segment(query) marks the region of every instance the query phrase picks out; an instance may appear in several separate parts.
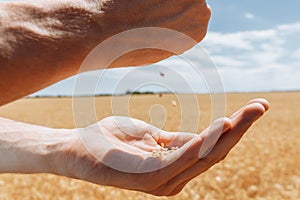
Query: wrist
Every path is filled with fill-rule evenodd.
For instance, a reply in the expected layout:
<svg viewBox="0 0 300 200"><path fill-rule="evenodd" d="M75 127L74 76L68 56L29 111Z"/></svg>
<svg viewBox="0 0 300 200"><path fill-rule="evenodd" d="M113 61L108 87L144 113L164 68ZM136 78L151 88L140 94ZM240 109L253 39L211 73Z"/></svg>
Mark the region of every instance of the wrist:
<svg viewBox="0 0 300 200"><path fill-rule="evenodd" d="M69 130L70 134L74 136L71 140L64 144L63 144L61 148L56 148L52 155L50 160L54 163L54 167L51 173L59 175L82 180L86 180L92 182L103 185L110 185L110 180L105 174L105 169L107 169L107 166L103 165L99 160L94 157L94 153L101 154L106 147L104 146L102 142L98 142L94 143L96 141L102 141L106 139L100 134L102 134L97 126L89 126L85 128L79 129L81 128ZM90 143L84 144L87 140L92 143L96 146L88 146L88 150L86 145L90 145ZM97 174L97 176L94 175Z"/></svg>
<svg viewBox="0 0 300 200"><path fill-rule="evenodd" d="M59 129L53 129L31 125L16 122L12 122L5 127L1 129L0 134L0 173L30 173L28 174L37 173L56 173L56 169L60 166L58 166L56 155L59 157L59 153L63 151L75 138L75 136L70 134L69 130Z"/></svg>
<svg viewBox="0 0 300 200"><path fill-rule="evenodd" d="M75 149L80 145L80 140L76 129L52 129L53 133L48 141L49 141L45 148L47 149L43 155L43 162L46 163L46 168L48 173L56 174L57 175L64 176L72 178L76 177L74 174L74 159L76 159L77 153Z"/></svg>

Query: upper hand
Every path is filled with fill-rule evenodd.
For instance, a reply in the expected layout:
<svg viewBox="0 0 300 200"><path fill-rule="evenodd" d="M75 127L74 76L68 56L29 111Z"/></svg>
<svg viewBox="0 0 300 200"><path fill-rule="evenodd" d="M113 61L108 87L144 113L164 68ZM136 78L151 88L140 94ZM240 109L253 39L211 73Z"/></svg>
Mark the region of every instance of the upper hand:
<svg viewBox="0 0 300 200"><path fill-rule="evenodd" d="M98 68L101 55L112 55L121 48L130 48L130 51L123 55L119 55L120 57L110 64L110 68L115 67L138 66L157 62L175 54L180 54L194 46L203 39L206 34L211 12L209 7L204 0L144 0L146 1L136 0L127 1L121 0L106 0L104 4L101 0L101 13L97 23L93 27L91 33L95 36L99 34L105 35L105 39L109 39L121 32L131 30L135 30L127 35L125 34L117 38L115 43L108 44L107 48L99 50L99 57ZM168 29L173 31L168 31L140 29L146 27L155 27ZM103 36L98 43L103 42ZM99 2L99 0L95 0L94 2ZM102 58L107 60L107 57Z"/></svg>

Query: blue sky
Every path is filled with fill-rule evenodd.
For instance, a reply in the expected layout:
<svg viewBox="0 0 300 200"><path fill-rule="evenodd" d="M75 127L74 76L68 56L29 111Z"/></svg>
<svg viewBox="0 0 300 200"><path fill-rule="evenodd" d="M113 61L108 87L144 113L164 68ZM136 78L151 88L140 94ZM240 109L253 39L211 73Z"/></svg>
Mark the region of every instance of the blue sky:
<svg viewBox="0 0 300 200"><path fill-rule="evenodd" d="M300 15L299 11L300 7L300 1L296 0L289 0L285 1L275 0L266 0L262 1L256 0L242 0L238 1L234 0L229 0L217 1L209 0L208 2L211 7L213 11L213 15L210 28L210 31L223 32L250 31L248 30L260 30L271 29L279 25L298 22L300 21Z"/></svg>
<svg viewBox="0 0 300 200"><path fill-rule="evenodd" d="M215 1L209 0L208 2L212 9L212 15L207 36L199 45L205 49L212 60L215 64L222 79L225 92L273 91L278 90L282 91L291 90L300 90L300 0L294 0L283 1L275 0L267 0L263 1L255 0L247 0L235 1L231 0ZM178 83L178 77L168 69L172 66L184 79L188 79L190 86L194 92L208 92L204 82L187 70L178 58L172 57L162 62L163 67L151 66L134 71L127 69L110 70L105 72L100 84L94 93L121 93L127 90L151 90L158 91L163 89L153 85L143 86L143 82L150 81L154 82L161 78L159 74L161 70L165 73L164 82L171 84L174 91L181 92L187 92L186 88ZM74 86L74 77L63 81L43 90L33 95L72 95ZM115 86L119 83L122 79L122 89L116 89ZM134 72L135 76L130 75L129 77L121 78L130 72ZM94 73L89 76L98 76Z"/></svg>

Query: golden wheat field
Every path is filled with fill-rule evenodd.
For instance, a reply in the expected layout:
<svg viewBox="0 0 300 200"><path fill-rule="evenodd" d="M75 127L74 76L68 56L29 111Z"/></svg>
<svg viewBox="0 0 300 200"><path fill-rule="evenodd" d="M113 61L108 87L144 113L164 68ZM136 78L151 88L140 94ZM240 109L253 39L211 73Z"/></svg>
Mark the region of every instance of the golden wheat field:
<svg viewBox="0 0 300 200"><path fill-rule="evenodd" d="M252 98L261 97L268 99L271 104L271 108L266 115L253 126L224 160L189 183L179 195L172 197L155 197L143 193L96 185L85 182L47 174L29 175L5 174L0 175L0 199L32 200L39 199L45 200L50 199L66 200L71 199L102 199L106 200L113 199L130 199L134 200L143 199L201 199L205 200L218 199L222 200L263 199L269 200L280 199L288 199L295 200L300 199L300 93L260 93L226 94L226 111L229 115ZM59 128L74 128L74 124L71 98L38 98L36 99L23 99L0 108L0 116L20 121ZM194 112L187 113L182 120L181 115L179 101L175 107L176 96L170 94L161 96L155 95L141 95L113 97L116 102L128 102L128 108L130 116L152 123L164 122L161 126L164 130L174 131L178 130L181 120L185 122L184 129L195 126L196 121ZM124 104L115 102L112 109L112 102L111 97L97 97L94 101L98 119L115 114L121 114ZM211 120L211 99L209 95L198 95L197 100L199 104L200 116L198 125L198 133L208 126ZM189 109L189 102L185 101L186 105L185 109ZM86 124L93 123L87 119Z"/></svg>

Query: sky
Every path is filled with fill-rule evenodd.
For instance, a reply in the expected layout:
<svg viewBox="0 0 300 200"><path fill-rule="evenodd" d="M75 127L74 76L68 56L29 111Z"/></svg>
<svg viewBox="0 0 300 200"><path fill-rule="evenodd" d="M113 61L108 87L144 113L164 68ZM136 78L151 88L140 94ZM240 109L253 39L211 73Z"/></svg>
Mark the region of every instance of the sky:
<svg viewBox="0 0 300 200"><path fill-rule="evenodd" d="M300 0L294 0L283 1L275 0L242 0L238 1L230 0L217 1L209 0L208 3L212 10L212 15L209 26L208 32L205 39L183 56L196 60L196 62L201 63L201 55L197 56L197 48L203 48L211 60L210 65L217 70L213 76L205 74L197 75L191 66L188 66L186 62L179 56L169 58L157 64L137 69L117 69L87 73L86 76L98 80L97 85L92 91L88 89L89 83L82 83L82 89L77 94L110 94L123 93L129 90L149 91L150 90L156 92L163 91L184 93L187 92L205 93L210 92L212 86L207 83L208 79L216 79L221 80L224 92L253 92L276 91L300 90ZM75 87L78 83L78 79L71 77L38 92L32 95L72 95Z"/></svg>

